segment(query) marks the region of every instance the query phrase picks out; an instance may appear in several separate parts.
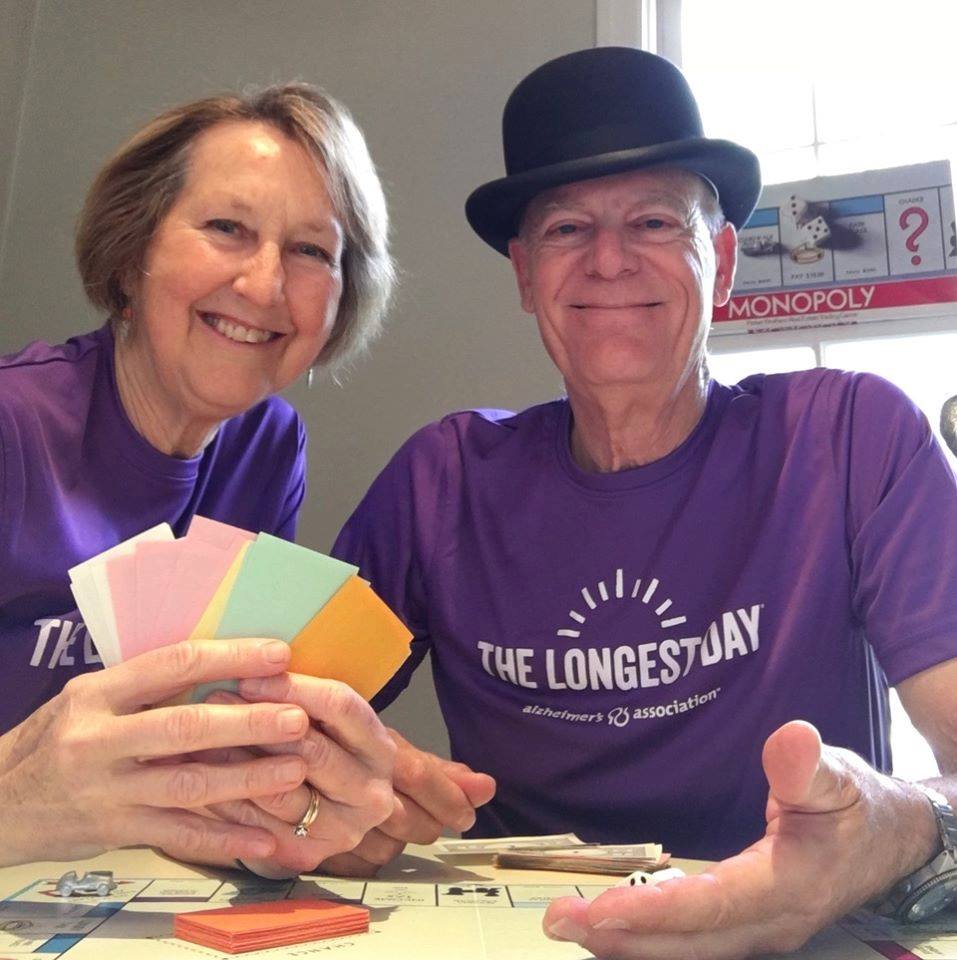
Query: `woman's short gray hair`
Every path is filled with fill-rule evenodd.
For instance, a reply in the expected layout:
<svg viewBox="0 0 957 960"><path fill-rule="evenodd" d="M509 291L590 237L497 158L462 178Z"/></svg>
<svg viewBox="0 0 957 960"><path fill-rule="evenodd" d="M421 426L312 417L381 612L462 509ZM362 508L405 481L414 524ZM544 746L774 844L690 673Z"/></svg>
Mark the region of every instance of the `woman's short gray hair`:
<svg viewBox="0 0 957 960"><path fill-rule="evenodd" d="M147 248L157 226L172 206L184 184L192 142L204 131L221 122L257 121L271 124L309 151L325 174L333 202L344 229L343 290L334 327L316 362L340 367L361 352L378 334L395 284L395 266L388 247L388 216L384 193L362 133L342 105L315 86L298 82L271 86L250 93L225 95L198 100L171 109L156 117L119 148L99 172L88 193L78 224L75 248L77 263L88 298L95 305L117 318L129 304L125 289L145 260Z"/></svg>

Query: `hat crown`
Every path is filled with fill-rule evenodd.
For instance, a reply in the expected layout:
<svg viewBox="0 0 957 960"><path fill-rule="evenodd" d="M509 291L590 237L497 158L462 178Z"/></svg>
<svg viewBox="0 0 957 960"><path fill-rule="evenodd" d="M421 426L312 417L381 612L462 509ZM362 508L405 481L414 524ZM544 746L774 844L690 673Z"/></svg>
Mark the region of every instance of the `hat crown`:
<svg viewBox="0 0 957 960"><path fill-rule="evenodd" d="M529 201L543 191L566 184L643 169L676 168L696 174L713 187L726 219L739 230L747 221L759 195L761 183L758 159L750 150L729 141L704 137L698 106L684 77L675 65L655 55L632 48L600 47L571 53L544 64L519 83L506 104L502 122L506 175L475 188L466 202L466 216L478 235L500 253L508 255L509 242L519 231L522 213Z"/></svg>
<svg viewBox="0 0 957 960"><path fill-rule="evenodd" d="M505 165L508 175L615 151L649 147L669 142L703 137L700 113L688 83L679 69L665 59L638 49L605 47L579 51L554 59L529 74L515 89L506 104L502 122Z"/></svg>

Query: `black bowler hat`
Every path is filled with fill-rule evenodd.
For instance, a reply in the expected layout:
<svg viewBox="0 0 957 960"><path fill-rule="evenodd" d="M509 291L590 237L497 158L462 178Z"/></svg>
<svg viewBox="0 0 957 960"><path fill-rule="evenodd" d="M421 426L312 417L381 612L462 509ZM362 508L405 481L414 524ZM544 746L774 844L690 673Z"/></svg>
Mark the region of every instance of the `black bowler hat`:
<svg viewBox="0 0 957 960"><path fill-rule="evenodd" d="M503 143L507 176L478 187L466 201L466 217L479 236L499 252L508 255L508 241L517 235L520 217L528 201L541 191L563 184L649 167L677 167L700 175L714 187L726 218L739 229L747 221L758 199L761 186L758 158L750 151L729 141L705 138L696 101L682 73L667 60L636 48L602 47L575 52L547 62L522 80L508 99L503 116Z"/></svg>

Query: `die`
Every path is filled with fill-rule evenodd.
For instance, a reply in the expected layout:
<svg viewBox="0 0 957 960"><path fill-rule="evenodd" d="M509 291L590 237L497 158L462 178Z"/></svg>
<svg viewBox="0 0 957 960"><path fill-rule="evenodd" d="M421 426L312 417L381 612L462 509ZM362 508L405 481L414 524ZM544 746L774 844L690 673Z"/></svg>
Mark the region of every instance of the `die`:
<svg viewBox="0 0 957 960"><path fill-rule="evenodd" d="M684 871L676 867L671 867L652 872L637 870L621 880L616 886L621 887L653 885L669 880L685 876Z"/></svg>
<svg viewBox="0 0 957 960"><path fill-rule="evenodd" d="M803 225L800 230L802 237L808 244L817 245L831 236L831 231L827 223L822 216L818 216Z"/></svg>

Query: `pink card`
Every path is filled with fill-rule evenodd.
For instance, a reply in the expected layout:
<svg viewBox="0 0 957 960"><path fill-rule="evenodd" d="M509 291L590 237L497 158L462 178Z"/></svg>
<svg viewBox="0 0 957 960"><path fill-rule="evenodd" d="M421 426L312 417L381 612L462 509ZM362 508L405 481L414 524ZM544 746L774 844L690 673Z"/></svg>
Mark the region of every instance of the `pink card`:
<svg viewBox="0 0 957 960"><path fill-rule="evenodd" d="M134 655L128 651L139 649L136 595L137 572L135 552L106 560L106 571L111 603L116 623L117 635L121 656L124 660Z"/></svg>
<svg viewBox="0 0 957 960"><path fill-rule="evenodd" d="M230 547L223 548L198 540L187 539L178 541L185 545L178 557L175 571L168 587L170 600L166 606L157 628L168 638L165 642L170 643L188 638L204 612L244 542L244 538L234 537Z"/></svg>
<svg viewBox="0 0 957 960"><path fill-rule="evenodd" d="M117 565L116 589L111 588L116 615L124 625L120 631L120 653L124 660L143 652L188 638L243 544L255 539L255 534L206 518L194 517L187 535L177 540L139 544L131 558L131 569Z"/></svg>
<svg viewBox="0 0 957 960"><path fill-rule="evenodd" d="M148 549L137 549L135 553L136 573L136 592L135 613L137 625L135 650L124 645L124 659L139 653L164 645L169 642L157 628L170 596L170 587L183 541L174 540L166 542L137 545Z"/></svg>
<svg viewBox="0 0 957 960"><path fill-rule="evenodd" d="M250 541L256 539L256 534L249 531L201 516L195 515L184 538L192 540L200 540L211 545L226 548L231 548L237 539L241 542Z"/></svg>

